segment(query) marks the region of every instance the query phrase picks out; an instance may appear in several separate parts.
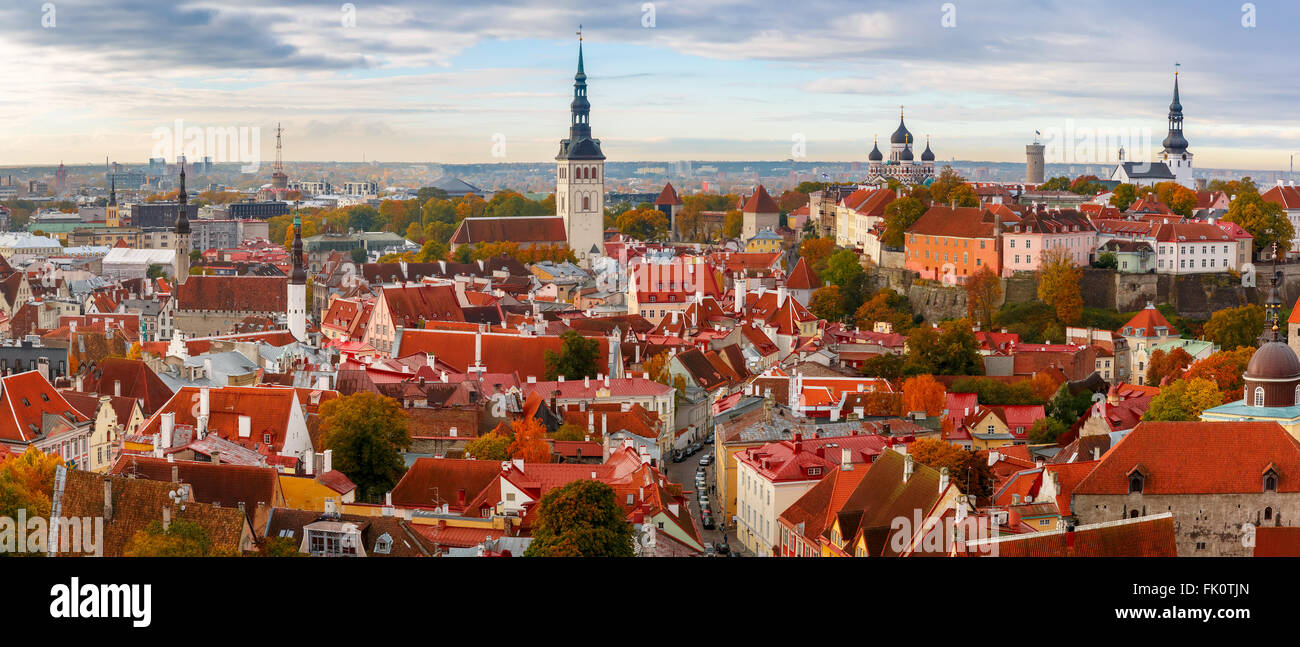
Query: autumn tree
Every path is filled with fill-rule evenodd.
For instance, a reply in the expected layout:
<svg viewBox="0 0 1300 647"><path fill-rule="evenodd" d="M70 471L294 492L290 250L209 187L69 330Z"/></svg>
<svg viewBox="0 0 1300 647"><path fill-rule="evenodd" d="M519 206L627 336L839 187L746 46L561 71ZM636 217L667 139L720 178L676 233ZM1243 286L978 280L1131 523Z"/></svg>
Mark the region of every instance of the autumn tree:
<svg viewBox="0 0 1300 647"><path fill-rule="evenodd" d="M1204 410L1224 403L1224 396L1213 381L1202 377L1190 380L1177 380L1170 384L1162 387L1160 393L1153 398L1147 410L1142 417L1142 421L1195 421L1200 419L1201 414Z"/></svg>
<svg viewBox="0 0 1300 647"><path fill-rule="evenodd" d="M511 426L514 432L514 437L508 449L511 458L522 459L527 463L550 463L552 454L550 446L546 441L546 429L536 417L528 417L512 421Z"/></svg>
<svg viewBox="0 0 1300 647"><path fill-rule="evenodd" d="M972 321L978 321L986 330L992 323L992 319L1002 295L1001 281L989 265L982 265L977 271L968 278L965 285L968 315Z"/></svg>
<svg viewBox="0 0 1300 647"><path fill-rule="evenodd" d="M203 557L228 556L232 553L229 548L215 547L208 532L199 524L181 517L170 522L165 530L160 521L154 521L144 528L134 533L123 548L123 555L127 557Z"/></svg>
<svg viewBox="0 0 1300 647"><path fill-rule="evenodd" d="M819 318L831 322L836 322L842 320L846 314L843 307L843 298L839 286L833 285L826 285L814 291L808 305L808 309Z"/></svg>
<svg viewBox="0 0 1300 647"><path fill-rule="evenodd" d="M389 491L406 470L401 451L411 446L411 435L408 428L408 418L400 403L393 398L370 392L359 392L330 400L320 406L321 429L324 437L324 447L333 450L335 468L347 476L358 487L358 499L377 502L385 492Z"/></svg>
<svg viewBox="0 0 1300 647"><path fill-rule="evenodd" d="M546 380L555 381L561 376L567 379L581 379L587 377L596 377L599 371L600 344L598 340L587 338L575 330L567 330L561 336L561 349L559 353L549 350L545 351Z"/></svg>
<svg viewBox="0 0 1300 647"><path fill-rule="evenodd" d="M969 184L964 183L953 188L948 194L948 205L955 207L980 207L980 201L974 187Z"/></svg>
<svg viewBox="0 0 1300 647"><path fill-rule="evenodd" d="M949 193L959 186L967 184L967 180L955 171L951 166L945 165L941 170L937 177L932 181L929 187L931 198L935 204L945 205L949 204Z"/></svg>
<svg viewBox="0 0 1300 647"><path fill-rule="evenodd" d="M1201 378L1212 380L1228 401L1241 399L1244 387L1243 375L1256 349L1248 345L1234 350L1217 352L1193 364L1182 376L1186 380Z"/></svg>
<svg viewBox="0 0 1300 647"><path fill-rule="evenodd" d="M873 330L876 322L886 322L890 324L894 332L900 334L907 334L913 327L913 321L914 317L908 297L898 293L889 288L880 288L854 312L854 322L860 328L866 330Z"/></svg>
<svg viewBox="0 0 1300 647"><path fill-rule="evenodd" d="M890 353L875 355L863 361L859 371L862 375L869 377L878 377L893 381L902 377L905 363L904 357Z"/></svg>
<svg viewBox="0 0 1300 647"><path fill-rule="evenodd" d="M611 486L598 481L585 479L572 482L550 491L543 496L536 509L537 521L532 534L532 540L524 553L525 557L632 557L634 553L631 528Z"/></svg>
<svg viewBox="0 0 1300 647"><path fill-rule="evenodd" d="M914 197L906 197L893 200L885 207L884 214L885 229L882 239L882 244L886 247L893 249L904 248L906 231L924 214L928 207L922 200Z"/></svg>
<svg viewBox="0 0 1300 647"><path fill-rule="evenodd" d="M671 375L669 372L669 366L671 358L669 352L665 351L656 354L644 361L642 365L642 371L650 376L649 378L659 383L671 386Z"/></svg>
<svg viewBox="0 0 1300 647"><path fill-rule="evenodd" d="M1257 304L1248 304L1243 306L1214 312L1204 327L1204 334L1207 339L1214 342L1224 350L1232 350L1243 347L1254 347L1258 336L1264 328L1265 320L1264 310Z"/></svg>
<svg viewBox="0 0 1300 647"><path fill-rule="evenodd" d="M924 411L927 416L939 416L946 407L946 390L943 384L935 380L933 376L926 374L908 378L903 382L902 389L905 412L913 412Z"/></svg>
<svg viewBox="0 0 1300 647"><path fill-rule="evenodd" d="M507 460L510 456L510 448L514 439L508 434L504 434L495 429L487 434L480 435L469 442L465 448L466 456L479 460L487 460L500 461Z"/></svg>
<svg viewBox="0 0 1300 647"><path fill-rule="evenodd" d="M657 209L651 208L644 208L626 211L617 218L617 227L621 233L636 239L646 241L658 240L667 234L670 224L666 215Z"/></svg>
<svg viewBox="0 0 1300 647"><path fill-rule="evenodd" d="M1045 401L1050 400L1056 393L1058 389L1062 384L1057 382L1049 372L1041 371L1036 373L1028 380L1031 391L1037 399Z"/></svg>
<svg viewBox="0 0 1300 647"><path fill-rule="evenodd" d="M1156 386L1163 384L1166 379L1172 381L1181 378L1183 373L1194 361L1190 354L1180 347L1176 347L1169 351L1158 349L1151 353L1148 363L1148 368L1146 376L1146 384Z"/></svg>
<svg viewBox="0 0 1300 647"><path fill-rule="evenodd" d="M736 238L740 236L743 228L743 213L737 209L731 209L726 212L724 217L722 233L725 238Z"/></svg>
<svg viewBox="0 0 1300 647"><path fill-rule="evenodd" d="M266 537L258 553L258 556L265 557L297 557L306 556L306 554L299 552L300 540L293 537L269 536L271 537Z"/></svg>
<svg viewBox="0 0 1300 647"><path fill-rule="evenodd" d="M1289 250L1295 234L1294 228L1281 205L1264 200L1253 184L1243 184L1222 219L1239 225L1254 237L1254 251L1257 255L1270 248L1275 241L1280 249Z"/></svg>
<svg viewBox="0 0 1300 647"><path fill-rule="evenodd" d="M969 451L938 438L921 438L908 445L908 452L917 462L937 470L947 468L952 481L963 492L975 496L979 499L987 497L991 492L992 480L988 470L987 460L982 458L978 453Z"/></svg>
<svg viewBox="0 0 1300 647"><path fill-rule="evenodd" d="M16 518L19 510L26 510L26 518L45 517L50 516L55 470L64 462L58 454L45 454L30 444L22 454L12 455L0 462L0 517L12 519Z"/></svg>
<svg viewBox="0 0 1300 647"><path fill-rule="evenodd" d="M809 237L800 242L799 254L806 262L809 268L820 277L825 273L827 261L834 250L835 244L832 238Z"/></svg>
<svg viewBox="0 0 1300 647"><path fill-rule="evenodd" d="M1083 305L1080 284L1082 273L1080 268L1073 262L1065 248L1053 248L1041 253L1039 272L1039 281L1037 293L1040 300L1053 306L1059 323L1065 326L1077 324L1081 318Z"/></svg>

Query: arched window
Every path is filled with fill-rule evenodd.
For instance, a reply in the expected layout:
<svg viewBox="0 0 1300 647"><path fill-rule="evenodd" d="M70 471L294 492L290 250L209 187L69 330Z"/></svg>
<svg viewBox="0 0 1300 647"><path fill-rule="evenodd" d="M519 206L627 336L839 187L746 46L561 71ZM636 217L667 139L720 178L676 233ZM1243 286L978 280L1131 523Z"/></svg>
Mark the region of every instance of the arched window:
<svg viewBox="0 0 1300 647"><path fill-rule="evenodd" d="M1264 391L1262 387L1257 387L1255 391L1254 398L1254 406L1260 407L1264 407Z"/></svg>
<svg viewBox="0 0 1300 647"><path fill-rule="evenodd" d="M1129 475L1129 493L1142 493L1144 482L1144 476L1139 472L1135 471Z"/></svg>
<svg viewBox="0 0 1300 647"><path fill-rule="evenodd" d="M583 210L585 211L590 210L590 197L584 195L583 200Z"/></svg>
<svg viewBox="0 0 1300 647"><path fill-rule="evenodd" d="M1263 518L1265 520L1272 520L1273 514L1271 507L1267 507L1264 509Z"/></svg>
<svg viewBox="0 0 1300 647"><path fill-rule="evenodd" d="M1263 483L1263 490L1266 492L1277 492L1277 486L1278 478L1275 472L1270 469L1265 475Z"/></svg>
<svg viewBox="0 0 1300 647"><path fill-rule="evenodd" d="M1137 518L1139 515L1139 511L1136 509L1130 511L1129 516L1131 518Z"/></svg>

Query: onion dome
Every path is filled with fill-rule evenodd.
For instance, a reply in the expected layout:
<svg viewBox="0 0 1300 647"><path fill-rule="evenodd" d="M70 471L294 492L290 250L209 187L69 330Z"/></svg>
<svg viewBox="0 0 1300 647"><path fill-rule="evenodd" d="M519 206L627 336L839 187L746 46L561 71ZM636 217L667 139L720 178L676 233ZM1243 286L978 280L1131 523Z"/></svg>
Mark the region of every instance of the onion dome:
<svg viewBox="0 0 1300 647"><path fill-rule="evenodd" d="M898 158L902 161L914 161L914 156L910 145L907 145L900 154Z"/></svg>
<svg viewBox="0 0 1300 647"><path fill-rule="evenodd" d="M891 144L905 144L911 142L911 134L907 129L904 123L902 111L900 107L900 123L898 127L891 136Z"/></svg>
<svg viewBox="0 0 1300 647"><path fill-rule="evenodd" d="M929 139L927 136L927 145L921 156L921 161L928 161L933 162L935 159L935 155L931 150L929 144Z"/></svg>
<svg viewBox="0 0 1300 647"><path fill-rule="evenodd" d="M873 148L869 154L868 159L873 162L881 161L883 160L883 156L882 152L878 149L878 144L873 137Z"/></svg>

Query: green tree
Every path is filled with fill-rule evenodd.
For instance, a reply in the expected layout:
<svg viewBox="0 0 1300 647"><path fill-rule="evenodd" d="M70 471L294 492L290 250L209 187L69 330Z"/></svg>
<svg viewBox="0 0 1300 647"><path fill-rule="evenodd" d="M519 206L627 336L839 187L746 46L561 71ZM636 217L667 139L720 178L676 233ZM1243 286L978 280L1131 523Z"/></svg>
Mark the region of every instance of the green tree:
<svg viewBox="0 0 1300 647"><path fill-rule="evenodd" d="M359 392L327 401L320 406L321 428L324 434L324 447L333 450L334 467L346 475L357 487L360 500L378 501L384 492L388 492L406 470L401 452L412 445L407 415L398 401L390 397L368 392Z"/></svg>
<svg viewBox="0 0 1300 647"><path fill-rule="evenodd" d="M888 322L892 327L894 332L900 334L907 334L913 327L914 318L908 297L886 287L878 290L858 308L854 312L854 319L857 326L865 330L873 330L876 322Z"/></svg>
<svg viewBox="0 0 1300 647"><path fill-rule="evenodd" d="M1028 440L1030 444L1052 444L1056 443L1059 437L1068 430L1068 426L1055 418L1049 417L1045 417L1035 421L1028 434Z"/></svg>
<svg viewBox="0 0 1300 647"><path fill-rule="evenodd" d="M1206 378L1195 378L1191 380L1178 380L1161 388L1160 393L1153 398L1149 407L1142 417L1142 421L1199 421L1202 412L1206 409L1222 404L1225 399L1214 382Z"/></svg>
<svg viewBox="0 0 1300 647"><path fill-rule="evenodd" d="M929 373L933 375L982 375L983 364L969 318L949 321L942 330L927 325L914 328L908 336L907 366L904 374Z"/></svg>
<svg viewBox="0 0 1300 647"><path fill-rule="evenodd" d="M657 240L666 236L669 226L669 221L663 212L653 208L647 208L624 211L616 220L619 232L639 240L648 241Z"/></svg>
<svg viewBox="0 0 1300 647"><path fill-rule="evenodd" d="M967 180L959 174L950 166L945 165L941 170L937 177L932 181L929 187L929 192L934 203L946 206L949 202L949 192L958 187L967 183Z"/></svg>
<svg viewBox="0 0 1300 647"><path fill-rule="evenodd" d="M862 375L869 377L878 377L893 381L903 377L905 359L901 356L890 353L884 353L875 355L863 361L859 370Z"/></svg>
<svg viewBox="0 0 1300 647"><path fill-rule="evenodd" d="M839 249L832 254L827 261L826 271L822 277L827 283L843 287L849 285L858 276L864 273L858 255L853 251L846 249Z"/></svg>
<svg viewBox="0 0 1300 647"><path fill-rule="evenodd" d="M1115 207L1124 212L1137 198L1137 187L1131 184L1123 183L1116 186L1113 190L1113 194L1110 199L1110 205Z"/></svg>
<svg viewBox="0 0 1300 647"><path fill-rule="evenodd" d="M1093 268L1108 269L1118 269L1118 259L1116 254L1112 252L1102 252L1098 254L1097 258L1092 264Z"/></svg>
<svg viewBox="0 0 1300 647"><path fill-rule="evenodd" d="M980 202L978 196L973 187L969 184L961 184L949 191L948 196L948 202L951 206L960 207L980 207Z"/></svg>
<svg viewBox="0 0 1300 647"><path fill-rule="evenodd" d="M598 363L600 346L597 340L588 338L574 330L568 330L561 335L561 349L559 354L549 350L545 351L546 380L556 380L560 376L570 379L578 379L597 376L599 369Z"/></svg>
<svg viewBox="0 0 1300 647"><path fill-rule="evenodd" d="M551 435L552 439L558 441L584 441L587 435L587 429L581 426L567 422Z"/></svg>
<svg viewBox="0 0 1300 647"><path fill-rule="evenodd" d="M743 214L740 210L732 209L727 211L724 217L722 234L726 238L736 238L740 236L743 226Z"/></svg>
<svg viewBox="0 0 1300 647"><path fill-rule="evenodd" d="M578 480L552 490L543 496L537 508L538 519L531 542L523 555L530 557L630 557L634 555L632 534L623 509L617 501L614 489L605 483L593 480Z"/></svg>
<svg viewBox="0 0 1300 647"><path fill-rule="evenodd" d="M290 537L285 537L273 536L265 539L260 551L259 555L263 557L299 557L307 555L298 551L300 544L297 539Z"/></svg>
<svg viewBox="0 0 1300 647"><path fill-rule="evenodd" d="M1071 182L1069 178L1064 176L1057 176L1049 179L1037 188L1042 191L1068 191L1070 187Z"/></svg>
<svg viewBox="0 0 1300 647"><path fill-rule="evenodd" d="M903 248L905 243L905 232L927 211L927 206L922 200L915 197L906 197L891 201L885 208L884 213L885 229L882 241L884 246L894 249Z"/></svg>
<svg viewBox="0 0 1300 647"><path fill-rule="evenodd" d="M355 247L350 252L350 257L353 263L363 264L367 262L367 255L365 247Z"/></svg>

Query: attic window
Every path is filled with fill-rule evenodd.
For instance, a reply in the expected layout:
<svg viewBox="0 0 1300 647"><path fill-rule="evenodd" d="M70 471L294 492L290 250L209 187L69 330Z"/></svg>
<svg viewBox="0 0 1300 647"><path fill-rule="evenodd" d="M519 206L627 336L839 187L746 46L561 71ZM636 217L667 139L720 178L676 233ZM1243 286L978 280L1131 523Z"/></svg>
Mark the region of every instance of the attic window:
<svg viewBox="0 0 1300 647"><path fill-rule="evenodd" d="M25 397L21 399L22 403L26 406L30 406L30 401L26 398Z"/></svg>
<svg viewBox="0 0 1300 647"><path fill-rule="evenodd" d="M1144 485L1144 476L1139 472L1135 471L1129 475L1129 493L1142 493Z"/></svg>
<svg viewBox="0 0 1300 647"><path fill-rule="evenodd" d="M41 393L41 397L44 402L48 402L51 400L50 399L46 393Z"/></svg>
<svg viewBox="0 0 1300 647"><path fill-rule="evenodd" d="M1263 481L1263 492L1276 492L1277 488L1278 478L1276 473L1270 469L1265 475Z"/></svg>
<svg viewBox="0 0 1300 647"><path fill-rule="evenodd" d="M374 553L387 554L391 553L392 545L392 536L388 533L383 533L376 541L374 549Z"/></svg>
<svg viewBox="0 0 1300 647"><path fill-rule="evenodd" d="M269 433L265 433L264 436L264 443L269 446L271 443L271 434Z"/></svg>

